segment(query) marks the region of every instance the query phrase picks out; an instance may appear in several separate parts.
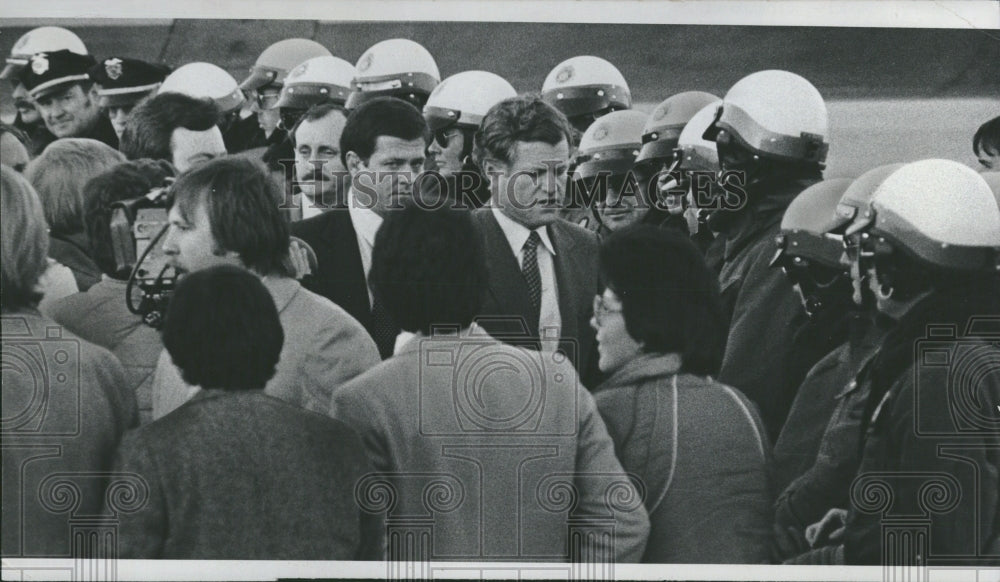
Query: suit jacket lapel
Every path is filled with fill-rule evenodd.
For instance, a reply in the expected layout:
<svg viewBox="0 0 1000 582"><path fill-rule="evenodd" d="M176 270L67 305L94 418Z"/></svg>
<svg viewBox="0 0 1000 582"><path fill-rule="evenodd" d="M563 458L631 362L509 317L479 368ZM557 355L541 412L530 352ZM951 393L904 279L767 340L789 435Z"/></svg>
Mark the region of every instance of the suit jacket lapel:
<svg viewBox="0 0 1000 582"><path fill-rule="evenodd" d="M528 332L533 338L538 332L538 320L527 316L534 311L528 291L526 282L508 241L492 212L487 206L474 212L481 224L489 262L489 285L492 301L488 301L483 315L521 315L529 327ZM489 313L492 309L496 313Z"/></svg>
<svg viewBox="0 0 1000 582"><path fill-rule="evenodd" d="M337 298L333 300L368 328L371 308L369 301L366 282L355 230L347 210L330 210L331 217L324 233L324 241L332 263L324 270Z"/></svg>
<svg viewBox="0 0 1000 582"><path fill-rule="evenodd" d="M578 320L578 316L581 310L578 304L580 290L586 288L579 275L587 270L579 263L580 258L574 251L575 241L563 231L561 224L557 222L548 227L548 232L556 253L554 260L554 267L558 289L560 316L562 323L561 333L562 337L577 337L577 333L581 324Z"/></svg>

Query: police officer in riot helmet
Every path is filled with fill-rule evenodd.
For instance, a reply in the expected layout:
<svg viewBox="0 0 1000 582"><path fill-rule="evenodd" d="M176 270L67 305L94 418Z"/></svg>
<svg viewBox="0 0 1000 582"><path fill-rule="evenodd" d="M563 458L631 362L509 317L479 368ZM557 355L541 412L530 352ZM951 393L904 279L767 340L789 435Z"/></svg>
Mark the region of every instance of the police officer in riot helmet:
<svg viewBox="0 0 1000 582"><path fill-rule="evenodd" d="M430 95L423 109L423 115L433 136L428 148L427 169L440 173L448 182L458 200L467 206L475 208L483 206L490 196L489 182L472 159L473 137L483 118L493 105L518 94L513 86L500 76L484 71L464 71L448 77L439 84Z"/></svg>
<svg viewBox="0 0 1000 582"><path fill-rule="evenodd" d="M329 50L315 41L302 38L291 38L282 40L272 44L263 51L250 69L250 75L240 83L240 89L244 91L250 101L250 108L256 115L259 131L252 140L244 149L268 148L264 154L266 161L282 159L291 159L293 153L287 130L279 125L280 118L277 106L284 83L292 70L306 60L316 57L330 56Z"/></svg>
<svg viewBox="0 0 1000 582"><path fill-rule="evenodd" d="M589 225L601 236L644 220L652 210L655 201L645 197L646 189L641 188L634 172L634 163L640 149L641 132L646 120L646 114L636 111L624 110L610 113L600 118L587 129L581 138L571 180L572 187L567 212L581 211L592 219ZM567 219L581 225L580 220Z"/></svg>
<svg viewBox="0 0 1000 582"><path fill-rule="evenodd" d="M1000 312L1000 207L987 182L967 166L953 161L932 159L907 164L891 173L875 191L869 211L857 217L847 234L866 232L854 260L864 259L877 311L894 323L873 359L857 379L869 386L870 394L861 421L864 438L860 464L847 507L835 507L807 531L813 550L795 559L794 563L884 564L905 566L909 557L994 555L1000 544L998 500L1000 463L990 451L996 448L996 404L1000 399L1000 351L990 337L995 331L995 315ZM886 537L883 515L891 510L868 491L883 490L888 484L873 475L899 475L890 482L893 515L913 515L933 509L923 548L908 538ZM941 448L962 435L961 454L949 454ZM930 502L924 492L931 486L943 491ZM943 484L938 475L949 476Z"/></svg>
<svg viewBox="0 0 1000 582"><path fill-rule="evenodd" d="M720 284L730 323L729 339L719 379L738 387L759 406L771 437L777 436L802 378L794 375L792 340L807 317L791 284L780 271L769 267L776 250L775 239L783 213L793 198L806 188L821 180L827 148L827 110L820 93L805 79L788 71L768 70L751 74L735 84L727 93L705 137L715 141L724 178L739 181L745 194L739 205L729 207L721 196L709 217L709 226L724 238L723 260L720 272Z"/></svg>
<svg viewBox="0 0 1000 582"><path fill-rule="evenodd" d="M604 59L594 56L578 56L563 61L551 70L544 81L541 94L544 100L564 113L574 127L581 135L596 119L613 111L632 108L632 98L627 82L619 70L612 64Z"/></svg>
<svg viewBox="0 0 1000 582"><path fill-rule="evenodd" d="M807 550L806 528L823 517L830 507L846 507L851 485L860 461L861 419L868 397L868 386L854 379L876 352L889 326L887 320L875 316L874 297L867 288L867 276L859 263L857 250L862 233L845 234L855 219L870 214L871 199L883 180L903 164L890 164L869 170L843 188L844 180L827 180L807 189L794 200L784 216L775 261L798 283L811 322L803 330L805 350L842 337L842 343L817 362L808 373L799 388L785 424L774 446L774 487L779 493L775 506L774 525L775 559L782 562ZM842 273L837 279L832 276L838 266Z"/></svg>
<svg viewBox="0 0 1000 582"><path fill-rule="evenodd" d="M351 110L372 99L379 97L395 97L409 102L421 110L430 95L441 79L437 64L431 54L420 44L408 39L397 38L380 41L365 51L356 63L356 76L352 83L352 91L348 97L346 107Z"/></svg>

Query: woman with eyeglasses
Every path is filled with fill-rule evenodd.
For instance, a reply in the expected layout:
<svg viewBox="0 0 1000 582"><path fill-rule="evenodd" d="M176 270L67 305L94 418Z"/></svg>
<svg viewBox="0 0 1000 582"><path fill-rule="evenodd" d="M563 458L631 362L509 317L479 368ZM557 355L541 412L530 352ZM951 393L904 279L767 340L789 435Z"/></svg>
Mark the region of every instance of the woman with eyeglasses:
<svg viewBox="0 0 1000 582"><path fill-rule="evenodd" d="M608 379L594 391L598 407L614 442L616 453L626 471L637 475L645 488L645 504L650 517L651 529L643 563L760 563L768 561L771 524L771 502L768 479L770 444L754 405L738 391L712 379L721 362L727 332L720 306L718 284L695 246L685 234L641 224L611 234L601 246L599 259L606 290L595 298L592 325L596 331L600 368Z"/></svg>

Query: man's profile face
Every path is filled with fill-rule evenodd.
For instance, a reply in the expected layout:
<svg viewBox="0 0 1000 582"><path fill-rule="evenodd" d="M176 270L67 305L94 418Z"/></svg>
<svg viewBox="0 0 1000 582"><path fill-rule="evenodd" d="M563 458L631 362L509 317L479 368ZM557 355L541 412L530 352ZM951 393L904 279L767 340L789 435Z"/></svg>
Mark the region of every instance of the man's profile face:
<svg viewBox="0 0 1000 582"><path fill-rule="evenodd" d="M195 131L180 127L175 129L171 134L170 147L172 155L172 163L180 174L199 164L227 154L221 132L217 126L213 126L207 130Z"/></svg>
<svg viewBox="0 0 1000 582"><path fill-rule="evenodd" d="M413 183L422 170L425 160L426 143L422 137L411 140L406 140L398 137L382 135L376 138L374 151L367 161L361 160L351 152L355 161L350 168L355 187L366 191L364 195L359 196L359 202L363 204L370 201L371 196L375 198L372 210L383 217L390 208L399 208L402 198L413 197Z"/></svg>
<svg viewBox="0 0 1000 582"><path fill-rule="evenodd" d="M41 118L35 104L24 85L18 82L15 86L12 95L15 106L23 123L29 125L33 125L41 122Z"/></svg>
<svg viewBox="0 0 1000 582"><path fill-rule="evenodd" d="M194 204L194 213L186 217L177 203L172 206L168 216L168 230L163 243L163 250L167 257L167 263L177 271L179 276L211 267L224 264L243 266L238 256L234 253L221 250L214 237L204 199Z"/></svg>
<svg viewBox="0 0 1000 582"><path fill-rule="evenodd" d="M108 106L105 110L116 134L120 139L124 130L125 124L134 107L133 103L128 105L120 105Z"/></svg>
<svg viewBox="0 0 1000 582"><path fill-rule="evenodd" d="M497 189L494 193L496 203L503 213L516 222L532 230L556 221L563 203L569 160L569 143L564 139L556 144L541 142L516 142L511 161L508 165L501 162L487 164L491 179Z"/></svg>
<svg viewBox="0 0 1000 582"><path fill-rule="evenodd" d="M294 133L295 153L295 170L300 189L306 198L325 206L342 204L346 198L346 191L350 184L349 177L341 160L339 145L341 134L346 123L346 116L341 111L332 111L322 118L313 120L303 119Z"/></svg>
<svg viewBox="0 0 1000 582"><path fill-rule="evenodd" d="M94 128L99 119L100 110L91 92L86 92L80 84L75 83L42 96L36 99L36 106L46 126L52 134L59 138L72 137L83 137Z"/></svg>

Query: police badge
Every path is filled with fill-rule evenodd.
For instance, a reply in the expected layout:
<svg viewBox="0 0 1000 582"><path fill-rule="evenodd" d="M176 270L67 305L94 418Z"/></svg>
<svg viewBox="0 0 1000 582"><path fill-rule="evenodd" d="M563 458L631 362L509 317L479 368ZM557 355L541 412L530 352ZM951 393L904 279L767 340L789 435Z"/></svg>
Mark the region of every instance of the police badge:
<svg viewBox="0 0 1000 582"><path fill-rule="evenodd" d="M564 83L568 81L573 77L574 73L574 69L572 65L567 65L557 73L556 80L559 83Z"/></svg>
<svg viewBox="0 0 1000 582"><path fill-rule="evenodd" d="M296 67L289 73L288 78L290 79L299 77L303 75L306 71L308 67L308 61L302 63Z"/></svg>
<svg viewBox="0 0 1000 582"><path fill-rule="evenodd" d="M118 58L111 58L104 61L105 71L111 80L116 80L120 78L123 73L122 61Z"/></svg>
<svg viewBox="0 0 1000 582"><path fill-rule="evenodd" d="M371 66L374 59L374 54L370 52L363 56L360 62L358 63L357 68L359 72L364 72L368 70Z"/></svg>
<svg viewBox="0 0 1000 582"><path fill-rule="evenodd" d="M31 66L32 72L36 75L42 75L49 70L49 62L46 53L38 53L31 58Z"/></svg>
<svg viewBox="0 0 1000 582"><path fill-rule="evenodd" d="M607 137L609 133L608 124L602 124L596 127L592 137L594 141L601 141Z"/></svg>

